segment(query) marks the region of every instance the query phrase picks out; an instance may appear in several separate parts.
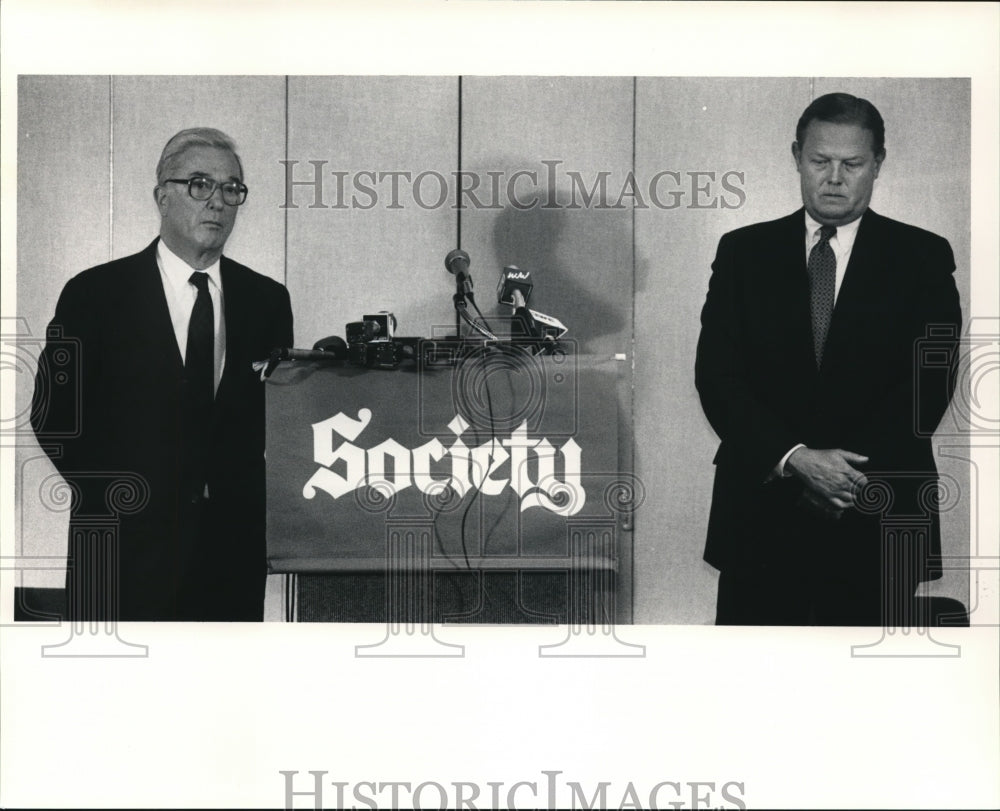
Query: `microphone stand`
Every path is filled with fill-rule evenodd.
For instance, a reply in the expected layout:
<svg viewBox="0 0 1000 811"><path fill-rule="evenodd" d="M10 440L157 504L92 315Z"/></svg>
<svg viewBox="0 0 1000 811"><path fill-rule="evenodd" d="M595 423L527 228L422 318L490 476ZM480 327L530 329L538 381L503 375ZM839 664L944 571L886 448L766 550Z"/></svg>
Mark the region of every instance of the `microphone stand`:
<svg viewBox="0 0 1000 811"><path fill-rule="evenodd" d="M453 304L455 311L455 318L456 326L455 337L456 341L462 341L462 332L461 328L462 320L462 314L467 312L467 303L461 282L458 282L456 293L453 296Z"/></svg>

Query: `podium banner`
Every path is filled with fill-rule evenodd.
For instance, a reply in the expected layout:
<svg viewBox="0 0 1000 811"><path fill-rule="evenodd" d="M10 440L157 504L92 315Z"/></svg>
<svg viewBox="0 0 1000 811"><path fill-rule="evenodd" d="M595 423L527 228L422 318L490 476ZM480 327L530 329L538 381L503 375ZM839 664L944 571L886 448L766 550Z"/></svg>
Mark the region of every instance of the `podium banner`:
<svg viewBox="0 0 1000 811"><path fill-rule="evenodd" d="M267 554L271 572L306 573L374 572L386 569L390 542L397 543L392 565L429 566L442 569L567 568L582 546L591 549L589 565L614 569L618 529L635 501L633 477L619 466L618 376L622 361L567 354L536 356L503 345L470 349L449 365L406 364L391 370L311 363L280 364L267 381ZM424 547L411 562L398 548L398 539L421 539Z"/></svg>

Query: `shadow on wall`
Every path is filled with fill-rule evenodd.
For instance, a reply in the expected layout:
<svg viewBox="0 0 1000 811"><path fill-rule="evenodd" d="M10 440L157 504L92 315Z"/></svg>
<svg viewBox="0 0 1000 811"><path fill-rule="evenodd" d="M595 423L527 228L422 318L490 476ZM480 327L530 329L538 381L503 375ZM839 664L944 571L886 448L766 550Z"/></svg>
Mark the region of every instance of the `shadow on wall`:
<svg viewBox="0 0 1000 811"><path fill-rule="evenodd" d="M484 258L473 257L486 279L495 280L506 265L514 265L531 273L534 288L528 307L560 319L568 328L567 338L576 341L580 351L602 355L631 351L634 290L632 214L630 201L626 200L621 207L614 207L617 195L615 182L609 180L607 193L595 195L584 205L578 192L575 201L569 184L557 184L554 191L544 182L530 190L519 188L514 199L509 195L501 200L503 206L463 209L463 242L487 249ZM491 172L504 164L506 178L531 162L507 161L490 164ZM473 169L485 180L485 168Z"/></svg>

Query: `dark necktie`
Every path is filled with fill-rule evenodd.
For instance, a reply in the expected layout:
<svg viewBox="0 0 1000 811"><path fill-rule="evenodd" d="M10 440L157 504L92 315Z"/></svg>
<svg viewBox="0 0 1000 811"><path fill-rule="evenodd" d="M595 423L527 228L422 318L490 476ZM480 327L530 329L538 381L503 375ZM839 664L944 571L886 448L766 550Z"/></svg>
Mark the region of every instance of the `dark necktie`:
<svg viewBox="0 0 1000 811"><path fill-rule="evenodd" d="M192 496L201 497L207 472L206 465L211 429L215 374L214 308L208 288L208 274L203 272L194 272L188 280L198 289L189 324L185 360L186 394L188 421L186 435L191 463Z"/></svg>
<svg viewBox="0 0 1000 811"><path fill-rule="evenodd" d="M188 280L198 289L189 324L185 364L192 403L198 407L211 406L214 396L214 308L208 288L208 275L203 272L194 272Z"/></svg>
<svg viewBox="0 0 1000 811"><path fill-rule="evenodd" d="M836 226L823 225L820 230L820 239L810 252L807 266L810 285L810 300L814 347L817 368L821 368L825 344L834 308L836 265L836 258L829 242L836 233Z"/></svg>

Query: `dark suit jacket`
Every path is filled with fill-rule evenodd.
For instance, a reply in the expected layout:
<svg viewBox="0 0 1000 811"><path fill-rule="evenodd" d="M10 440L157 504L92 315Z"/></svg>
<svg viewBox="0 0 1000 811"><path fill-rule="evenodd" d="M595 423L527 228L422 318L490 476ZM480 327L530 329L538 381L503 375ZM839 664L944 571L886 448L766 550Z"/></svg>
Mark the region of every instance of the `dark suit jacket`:
<svg viewBox="0 0 1000 811"><path fill-rule="evenodd" d="M961 319L951 247L941 236L868 212L862 218L830 326L821 371L814 360L806 260L804 211L734 231L721 238L704 309L696 363L696 382L706 416L720 438L705 560L720 570L775 562L794 563L810 545L810 536L822 534L831 566L877 565L881 516L874 510L850 509L834 525L798 505L802 486L793 478L765 481L784 454L799 442L816 449L841 448L871 457L865 471L884 475L894 495L893 515L930 515L929 543L919 561L927 578L928 557L941 554L937 514L919 494L937 476L929 437L948 406L953 378L950 368L920 366L917 351L931 324L952 335L943 341L953 363Z"/></svg>
<svg viewBox="0 0 1000 811"><path fill-rule="evenodd" d="M249 576L262 583L265 566L264 388L251 363L266 358L274 347L292 345L292 315L285 287L225 257L220 260L226 336L225 364L214 404L212 443L208 457L208 484L214 515L222 517L223 531L211 556L195 546L203 486L186 478L191 449L186 447L182 415L184 372L157 265L155 239L144 251L82 272L67 282L58 302L36 380L32 419L37 436L62 474L78 493L71 515L70 584L74 576L98 577L79 557L81 535L98 515L119 524L118 603L122 619L183 619L183 589L194 573L216 566L215 578L222 582ZM54 355L63 342L52 338L54 329L79 346L80 357L69 365L69 385L54 385L54 374L67 368ZM75 410L80 429L75 437L50 441L59 428L73 423ZM126 485L109 494L108 485L120 472Z"/></svg>

